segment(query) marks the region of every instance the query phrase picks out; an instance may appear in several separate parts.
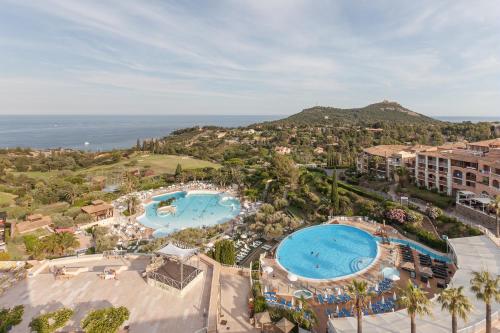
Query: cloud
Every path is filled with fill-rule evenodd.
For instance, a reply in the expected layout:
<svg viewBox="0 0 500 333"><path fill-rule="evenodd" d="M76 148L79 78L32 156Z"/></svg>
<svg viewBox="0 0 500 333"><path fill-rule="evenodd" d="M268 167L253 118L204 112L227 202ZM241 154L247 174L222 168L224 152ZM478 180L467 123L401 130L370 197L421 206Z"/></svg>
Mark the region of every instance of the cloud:
<svg viewBox="0 0 500 333"><path fill-rule="evenodd" d="M49 92L43 104L59 112L68 112L76 103L69 103L67 96L94 96L95 105L113 105L114 99L133 94L131 106L124 105L122 112L133 113L142 100L151 113L165 112L161 105L167 95L172 109L199 110L200 104L220 110L227 104L242 106L227 108L233 112L292 113L312 104L358 106L386 98L397 100L413 109L420 104L426 109L417 111L429 114L446 111L446 101L436 95L458 94L458 100L476 96L489 96L479 102L485 111L498 106L498 95L493 97L500 71L500 4L480 0L473 7L466 1L425 1L408 4L381 1L364 3L295 0L253 1L174 2L97 1L47 0L22 2L7 1L0 16L0 55L4 93L0 95L0 104L15 108L36 110L37 105L14 99L17 94L40 97L40 90ZM458 112L470 112L464 107L459 107ZM461 104L455 97L449 103ZM458 108L450 108L449 112L456 114ZM424 97L427 103L417 103Z"/></svg>

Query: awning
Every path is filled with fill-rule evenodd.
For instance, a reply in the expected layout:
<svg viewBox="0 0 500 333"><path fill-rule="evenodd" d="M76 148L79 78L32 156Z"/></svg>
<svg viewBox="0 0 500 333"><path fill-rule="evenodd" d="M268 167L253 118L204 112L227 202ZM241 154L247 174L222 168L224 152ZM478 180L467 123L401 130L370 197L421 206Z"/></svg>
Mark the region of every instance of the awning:
<svg viewBox="0 0 500 333"><path fill-rule="evenodd" d="M490 198L484 197L474 197L476 198L472 198L472 201L478 202L484 205L488 205L490 204L492 200Z"/></svg>
<svg viewBox="0 0 500 333"><path fill-rule="evenodd" d="M194 249L185 249L177 246L171 243L169 243L169 244L157 251L155 252L158 254L171 257L174 257L181 260L185 260L196 254L197 250L198 249L192 248Z"/></svg>

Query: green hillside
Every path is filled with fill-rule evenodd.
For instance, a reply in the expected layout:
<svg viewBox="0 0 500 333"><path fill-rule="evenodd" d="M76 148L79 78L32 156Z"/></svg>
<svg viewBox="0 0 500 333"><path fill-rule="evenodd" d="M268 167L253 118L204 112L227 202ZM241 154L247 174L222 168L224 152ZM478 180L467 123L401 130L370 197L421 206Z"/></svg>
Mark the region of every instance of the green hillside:
<svg viewBox="0 0 500 333"><path fill-rule="evenodd" d="M276 123L292 123L298 125L318 124L339 126L346 125L371 125L382 122L413 124L437 124L441 122L408 109L395 102L383 101L383 102L372 104L361 108L343 109L339 108L318 106L306 109L285 119L276 121Z"/></svg>

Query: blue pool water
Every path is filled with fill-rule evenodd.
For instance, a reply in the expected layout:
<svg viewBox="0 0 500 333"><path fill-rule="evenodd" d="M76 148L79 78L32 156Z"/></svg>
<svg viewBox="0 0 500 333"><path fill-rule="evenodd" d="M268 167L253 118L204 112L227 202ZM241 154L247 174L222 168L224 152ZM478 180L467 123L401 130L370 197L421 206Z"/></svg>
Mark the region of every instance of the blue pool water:
<svg viewBox="0 0 500 333"><path fill-rule="evenodd" d="M218 193L177 192L153 197L153 202L145 206L145 214L139 218L139 222L148 227L155 229L154 236L159 237L167 235L175 231L191 227L195 227L210 226L226 222L237 216L241 210L240 202L237 198L231 197ZM171 204L176 207L175 213L157 213L157 209L159 202L173 197L176 200Z"/></svg>
<svg viewBox="0 0 500 333"><path fill-rule="evenodd" d="M372 264L377 257L378 247L375 238L368 233L355 227L344 225L320 225L300 230L286 237L279 246L276 252L276 257L280 265L286 270L300 277L308 279L325 280L339 279L363 270Z"/></svg>

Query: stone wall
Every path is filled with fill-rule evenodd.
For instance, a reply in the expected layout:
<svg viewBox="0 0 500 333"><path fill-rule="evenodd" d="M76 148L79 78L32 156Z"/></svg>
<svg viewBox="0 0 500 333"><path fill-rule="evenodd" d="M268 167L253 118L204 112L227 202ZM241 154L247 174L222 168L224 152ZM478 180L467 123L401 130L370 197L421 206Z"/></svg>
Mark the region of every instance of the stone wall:
<svg viewBox="0 0 500 333"><path fill-rule="evenodd" d="M456 211L462 215L468 218L480 223L484 225L495 225L496 222L494 217L488 215L479 211L470 208L464 205L457 203L456 206Z"/></svg>

